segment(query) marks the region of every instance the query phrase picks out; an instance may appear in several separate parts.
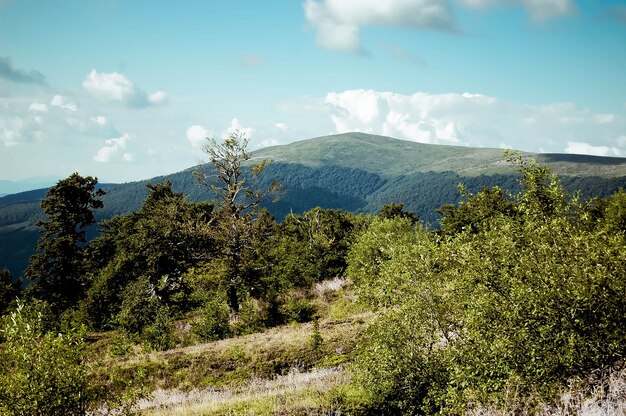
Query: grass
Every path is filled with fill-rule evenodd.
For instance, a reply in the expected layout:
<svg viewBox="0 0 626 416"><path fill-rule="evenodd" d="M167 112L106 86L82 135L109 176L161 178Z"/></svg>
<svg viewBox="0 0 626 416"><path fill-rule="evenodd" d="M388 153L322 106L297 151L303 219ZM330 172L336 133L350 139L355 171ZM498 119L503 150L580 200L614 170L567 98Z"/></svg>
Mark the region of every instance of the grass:
<svg viewBox="0 0 626 416"><path fill-rule="evenodd" d="M208 388L191 390L186 392L175 390L166 391L160 390L153 393L150 399L141 400L136 407L144 414L154 416L195 415L221 415L242 414L255 415L292 414L312 414L332 410L332 404L328 398L332 389L348 381L347 373L340 367L303 371L293 369L286 374L267 379L253 378L239 387L220 389Z"/></svg>
<svg viewBox="0 0 626 416"><path fill-rule="evenodd" d="M468 416L511 416L533 412L536 416L569 416L573 415L584 416L626 416L626 369L623 368L619 370L614 370L605 375L592 375L584 380L575 380L571 382L571 387L565 390L551 403L545 403L534 409L524 408L524 402L514 399L505 404L504 409L479 408L469 412Z"/></svg>
<svg viewBox="0 0 626 416"><path fill-rule="evenodd" d="M91 350L101 359L95 363L100 384L121 394L129 385L148 393L137 405L147 415L218 414L314 414L321 409L332 408L329 392L337 386L346 382L348 377L342 366L350 361L361 334L373 315L357 303L342 279L336 279L316 285L311 292L320 317L318 321L321 343L314 347L311 341L314 331L314 323L294 323L268 329L263 332L211 342L179 347L161 352L144 352L139 345L129 345L120 333L97 334L92 337Z"/></svg>

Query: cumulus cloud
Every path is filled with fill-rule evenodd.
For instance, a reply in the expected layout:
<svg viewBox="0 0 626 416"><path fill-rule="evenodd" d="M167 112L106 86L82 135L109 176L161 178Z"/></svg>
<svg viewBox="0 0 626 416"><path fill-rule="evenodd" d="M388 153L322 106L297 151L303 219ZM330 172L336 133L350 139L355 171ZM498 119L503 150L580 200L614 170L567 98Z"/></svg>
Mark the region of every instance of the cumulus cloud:
<svg viewBox="0 0 626 416"><path fill-rule="evenodd" d="M36 112L47 112L48 110L47 104L34 102L29 106L29 110Z"/></svg>
<svg viewBox="0 0 626 416"><path fill-rule="evenodd" d="M51 106L58 107L65 110L73 112L76 112L78 109L77 105L73 102L67 97L60 95L54 95L50 103Z"/></svg>
<svg viewBox="0 0 626 416"><path fill-rule="evenodd" d="M57 94L50 97L7 97L0 101L0 146L16 146L39 142L45 142L47 146L62 143L75 145L74 139L80 143L87 137L99 139L114 137L119 134L104 116L96 116L81 108L71 98Z"/></svg>
<svg viewBox="0 0 626 416"><path fill-rule="evenodd" d="M151 104L156 105L161 105L167 102L168 97L166 93L166 92L160 90L153 93L149 94L148 98L148 102Z"/></svg>
<svg viewBox="0 0 626 416"><path fill-rule="evenodd" d="M226 129L222 132L222 136L228 136L234 133L234 132L238 132L251 139L254 129L250 127L245 127L241 124L237 118L233 118L231 121L231 125Z"/></svg>
<svg viewBox="0 0 626 416"><path fill-rule="evenodd" d="M91 118L92 121L99 125L106 125L107 121L107 118L104 116L96 116Z"/></svg>
<svg viewBox="0 0 626 416"><path fill-rule="evenodd" d="M248 54L243 56L242 55L241 61L242 63L245 67L254 69L255 68L259 68L264 66L266 62L264 58L262 56L254 54Z"/></svg>
<svg viewBox="0 0 626 416"><path fill-rule="evenodd" d="M95 97L106 101L119 102L131 107L141 108L153 105L163 105L167 100L167 94L163 91L157 91L149 94L138 88L127 78L123 75L117 72L107 73L98 73L94 68L86 77L82 84L83 88Z"/></svg>
<svg viewBox="0 0 626 416"><path fill-rule="evenodd" d="M93 158L94 161L102 163L109 162L117 159L129 162L134 160L132 153L125 152L127 144L131 137L126 133L117 138L112 138L105 141L105 146L101 147Z"/></svg>
<svg viewBox="0 0 626 416"><path fill-rule="evenodd" d="M288 125L286 123L278 122L280 123L275 123L275 125L274 126L283 132L286 132L288 129Z"/></svg>
<svg viewBox="0 0 626 416"><path fill-rule="evenodd" d="M278 140L273 138L269 138L261 141L258 145L259 148L275 146L279 145L282 143Z"/></svg>
<svg viewBox="0 0 626 416"><path fill-rule="evenodd" d="M187 129L186 135L187 139L191 144L195 148L199 147L203 144L206 139L210 134L208 130L204 127L200 125L193 125Z"/></svg>
<svg viewBox="0 0 626 416"><path fill-rule="evenodd" d="M574 0L457 0L462 4L471 8L484 8L499 5L516 4L522 6L534 21L543 21L558 17L564 16L573 13L575 9L575 5Z"/></svg>
<svg viewBox="0 0 626 416"><path fill-rule="evenodd" d="M616 147L600 146L595 146L588 143L580 142L569 142L565 150L566 153L577 154L584 154L600 156L621 156L626 155L625 152Z"/></svg>
<svg viewBox="0 0 626 416"><path fill-rule="evenodd" d="M505 142L520 150L553 152L576 151L593 154L605 153L615 155L626 155L626 144L618 142L626 128L626 118L620 115L608 114L598 114L570 103L557 103L533 106L511 102L484 95L465 93L432 94L421 92L409 95L369 90L349 90L327 94L325 101L337 133L356 131L389 136L424 143L488 147L498 148ZM582 148L580 143L592 143L592 147Z"/></svg>
<svg viewBox="0 0 626 416"><path fill-rule="evenodd" d="M21 69L14 68L9 57L0 57L0 77L16 83L45 85L45 77L41 72L34 70L28 71Z"/></svg>
<svg viewBox="0 0 626 416"><path fill-rule="evenodd" d="M395 26L444 31L456 31L456 23L447 1L443 0L361 0L357 2L352 0L306 0L303 5L307 21L317 32L316 40L318 45L333 50L344 52L356 52L361 50L360 41L360 29L365 26Z"/></svg>

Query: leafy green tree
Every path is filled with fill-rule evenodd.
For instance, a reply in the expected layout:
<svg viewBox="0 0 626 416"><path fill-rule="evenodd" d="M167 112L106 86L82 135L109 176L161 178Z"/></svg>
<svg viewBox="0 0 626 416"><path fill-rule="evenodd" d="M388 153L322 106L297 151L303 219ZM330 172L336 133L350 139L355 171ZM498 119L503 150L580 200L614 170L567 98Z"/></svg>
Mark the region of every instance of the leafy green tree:
<svg viewBox="0 0 626 416"><path fill-rule="evenodd" d="M216 296L205 304L202 310L203 314L201 321L193 326L193 331L205 341L214 341L226 338L230 336L232 332L229 322L229 309L225 301L221 297Z"/></svg>
<svg viewBox="0 0 626 416"><path fill-rule="evenodd" d="M36 246L36 250L25 273L26 278L31 282L29 292L39 299L46 300L57 313L75 306L84 295L87 284L85 277L85 261L86 229L95 222L93 210L103 206L101 198L106 193L100 189L96 189L97 179L89 176L83 177L75 172L49 189L45 198L41 203L42 209L47 218L37 224L41 229L41 236Z"/></svg>
<svg viewBox="0 0 626 416"><path fill-rule="evenodd" d="M191 289L185 278L188 269L212 257L216 250L210 230L213 219L213 206L206 203L190 203L179 193L172 191L170 182L161 184L148 184L149 193L140 210L127 215L119 216L102 223L101 236L93 240L89 248L89 267L92 284L81 307L93 328L102 328L112 324L126 295L126 287L143 277L148 286L147 291L159 302L180 311L191 308L189 294Z"/></svg>
<svg viewBox="0 0 626 416"><path fill-rule="evenodd" d="M13 281L11 273L6 269L2 269L4 270L0 270L0 315L4 314L4 313L8 308L16 299L20 293L20 283Z"/></svg>
<svg viewBox="0 0 626 416"><path fill-rule="evenodd" d="M226 259L227 271L225 275L227 302L232 311L239 312L241 293L245 286L245 282L250 280L250 274L254 269L247 266L246 258L254 248L250 244L253 239L254 223L260 203L271 195L276 195L280 188L278 183L274 181L268 187L261 189L256 187L260 176L271 161L265 160L255 164L248 163L253 158L248 150L249 138L236 130L220 142L208 137L203 150L209 157L209 166L202 166L195 172L197 180L202 184L210 188L216 198L215 203L217 207L215 237L221 249L221 256Z"/></svg>
<svg viewBox="0 0 626 416"><path fill-rule="evenodd" d="M490 220L500 215L511 216L515 216L515 207L512 201L510 201L505 192L497 186L492 188L483 187L480 192L474 195L470 194L463 186L459 187L463 199L457 206L450 204L443 205L436 211L444 216L441 220L441 230L443 234L452 235L465 231L476 233L483 229Z"/></svg>
<svg viewBox="0 0 626 416"><path fill-rule="evenodd" d="M272 244L273 266L272 273L280 277L288 287L306 287L314 283L342 275L346 267L346 256L354 235L361 225L361 219L350 213L331 209L314 208L301 215L289 214L280 226Z"/></svg>
<svg viewBox="0 0 626 416"><path fill-rule="evenodd" d="M405 210L404 204L400 203L390 203L383 206L378 214L379 217L388 219L397 217L410 219L413 224L419 222L419 217L416 216L414 212L408 211Z"/></svg>
<svg viewBox="0 0 626 416"><path fill-rule="evenodd" d="M3 318L1 334L5 341L0 347L0 369L3 375L0 379L0 414L11 416L86 415L96 398L90 385L84 362L85 354L82 329L74 329L67 332L60 332L50 325L49 311L44 303L37 302L27 305L19 301L16 310Z"/></svg>

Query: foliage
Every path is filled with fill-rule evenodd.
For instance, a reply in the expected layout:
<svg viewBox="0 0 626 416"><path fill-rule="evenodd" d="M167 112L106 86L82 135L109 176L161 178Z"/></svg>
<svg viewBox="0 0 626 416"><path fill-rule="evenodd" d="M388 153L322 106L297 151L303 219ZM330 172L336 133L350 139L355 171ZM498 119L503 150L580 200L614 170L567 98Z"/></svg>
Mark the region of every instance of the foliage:
<svg viewBox="0 0 626 416"><path fill-rule="evenodd" d="M620 218L619 209L602 209L597 225L588 226L589 211L574 198L569 198L557 180L547 169L516 158L522 177L523 191L510 200L504 199L498 189L486 189L448 210L443 235L429 234L402 218L377 218L354 245L349 255L348 273L360 297L380 312L380 317L370 329L358 360L355 380L369 392L370 410L379 413L464 413L468 408L481 403L497 407L505 405L507 400L530 401L551 397L566 380L587 374L596 369L607 369L626 354L626 302L625 239L623 233L607 232L613 226L610 218ZM620 194L610 198L610 204L622 205Z"/></svg>
<svg viewBox="0 0 626 416"><path fill-rule="evenodd" d="M309 342L311 348L314 353L318 353L324 341L320 331L319 319L314 319L313 323L313 327L311 335Z"/></svg>
<svg viewBox="0 0 626 416"><path fill-rule="evenodd" d="M103 223L101 235L90 244L88 268L92 271L92 281L85 300L81 306L94 328L106 328L120 311L123 294L128 286L142 279L147 290L161 302L179 310L186 310L192 307L189 296L191 289L185 280L187 271L199 262L211 256L215 249L209 230L212 219L212 206L208 204L190 203L179 193L173 192L170 183L148 185L149 195L138 212L116 217Z"/></svg>
<svg viewBox="0 0 626 416"><path fill-rule="evenodd" d="M416 216L414 212L406 211L403 203L392 203L383 205L383 206L378 214L379 217L389 219L398 217L402 218L406 218L410 220L414 224L418 223L420 218Z"/></svg>
<svg viewBox="0 0 626 416"><path fill-rule="evenodd" d="M17 309L3 318L2 337L6 340L0 347L0 368L3 374L0 380L0 412L4 415L84 415L95 400L83 362L85 357L83 333L80 328L67 332L59 332L51 329L50 312L46 304L37 302L30 304L18 302Z"/></svg>
<svg viewBox="0 0 626 416"><path fill-rule="evenodd" d="M508 216L514 215L514 205L507 197L506 193L500 187L496 186L492 188L483 187L476 195L472 195L463 185L458 187L463 198L457 206L450 204L444 205L437 210L443 217L441 220L441 229L442 233L452 235L462 232L466 230L473 233L481 231L495 217L501 214Z"/></svg>
<svg viewBox="0 0 626 416"><path fill-rule="evenodd" d="M45 199L41 203L41 207L47 219L38 223L42 233L36 247L36 251L24 275L32 282L28 290L37 298L48 301L52 308L59 313L66 309L75 305L84 295L87 283L84 278L84 246L86 242L86 229L96 221L92 210L103 207L100 197L104 195L104 191L96 189L97 179L92 177L83 177L75 173L48 189Z"/></svg>
<svg viewBox="0 0 626 416"><path fill-rule="evenodd" d="M124 292L120 310L116 318L116 323L128 334L141 334L144 328L148 327L155 319L162 303L157 298L147 277L143 277L129 284Z"/></svg>
<svg viewBox="0 0 626 416"><path fill-rule="evenodd" d="M224 300L219 297L216 297L207 302L203 308L203 315L201 321L193 326L193 330L202 340L209 341L213 341L229 337L232 334L229 322L229 310Z"/></svg>
<svg viewBox="0 0 626 416"><path fill-rule="evenodd" d="M163 351L172 348L175 344L172 326L172 321L169 310L166 306L160 305L157 309L155 313L154 321L143 329L142 338L145 344L150 350Z"/></svg>
<svg viewBox="0 0 626 416"><path fill-rule="evenodd" d="M11 273L6 269L0 271L0 316L12 305L20 293L20 286L19 282L14 282Z"/></svg>
<svg viewBox="0 0 626 416"><path fill-rule="evenodd" d="M270 254L274 266L272 270L273 275L283 287L307 287L315 283L342 275L346 267L346 256L353 237L363 226L365 220L352 214L336 210L315 208L300 215L290 214L284 220L270 246Z"/></svg>
<svg viewBox="0 0 626 416"><path fill-rule="evenodd" d="M291 295L281 307L280 311L283 318L286 322L293 322L302 323L311 321L316 313L316 309L309 299L305 297L300 297Z"/></svg>
<svg viewBox="0 0 626 416"><path fill-rule="evenodd" d="M208 138L203 150L209 157L211 170L205 170L202 166L195 172L197 180L202 184L210 188L215 197L218 208L218 218L215 236L221 250L221 256L227 260L226 290L227 302L232 311L236 313L239 311L241 293L246 281L255 280L250 278L249 274L254 272L254 268L249 267L246 257L251 254L249 248L254 229L253 224L257 211L262 200L279 191L278 182L273 182L266 188L257 188L258 178L272 161L264 160L244 170L244 163L250 160L251 156L248 150L249 138L240 132L235 131L218 143L214 138Z"/></svg>

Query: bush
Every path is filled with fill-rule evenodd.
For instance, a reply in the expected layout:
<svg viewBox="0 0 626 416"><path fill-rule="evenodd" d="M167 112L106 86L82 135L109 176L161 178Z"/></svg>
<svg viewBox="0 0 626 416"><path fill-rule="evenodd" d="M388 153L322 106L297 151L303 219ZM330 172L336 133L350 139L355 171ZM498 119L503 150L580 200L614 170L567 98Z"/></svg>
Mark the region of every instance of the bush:
<svg viewBox="0 0 626 416"><path fill-rule="evenodd" d="M5 341L0 348L0 370L3 375L0 379L0 415L84 415L95 401L83 362L85 357L83 330L79 328L66 332L53 331L46 317L50 312L46 304L38 302L27 305L19 301L16 310L3 318L2 327L2 334Z"/></svg>
<svg viewBox="0 0 626 416"><path fill-rule="evenodd" d="M164 306L159 306L155 314L155 318L154 322L143 329L142 338L146 346L150 349L158 351L163 351L173 347L175 343L173 334L172 325L169 309Z"/></svg>
<svg viewBox="0 0 626 416"><path fill-rule="evenodd" d="M241 305L238 318L233 327L233 333L237 335L245 335L260 332L265 328L263 312L258 302L252 298L247 298Z"/></svg>
<svg viewBox="0 0 626 416"><path fill-rule="evenodd" d="M159 301L154 292L147 277L143 277L135 281L130 283L124 291L121 309L116 318L116 322L127 334L141 334L145 328L153 323L159 309Z"/></svg>
<svg viewBox="0 0 626 416"><path fill-rule="evenodd" d="M203 319L198 323L193 325L193 332L199 336L202 340L209 341L214 341L226 338L232 335L232 333L229 322L229 309L224 300L218 297L216 297L207 302L203 309Z"/></svg>
<svg viewBox="0 0 626 416"><path fill-rule="evenodd" d="M491 212L488 220L481 221L479 226L447 235L428 234L403 219L377 219L351 248L348 271L357 294L378 312L379 318L370 328L357 360L355 381L368 391L372 413L432 413L463 414L473 406L506 407L512 399L529 410L538 401L551 399L568 380L585 376L596 370L603 371L622 360L626 353L626 238L622 232L606 232L616 228L613 223L589 228L585 212L575 199L569 200L557 181L546 169L522 163L522 182L524 189L506 213ZM466 201L466 207L481 207L483 199ZM622 218L614 213L606 218Z"/></svg>
<svg viewBox="0 0 626 416"><path fill-rule="evenodd" d="M291 296L280 308L280 311L286 322L292 322L303 323L311 321L316 313L316 308L308 299L295 296Z"/></svg>

